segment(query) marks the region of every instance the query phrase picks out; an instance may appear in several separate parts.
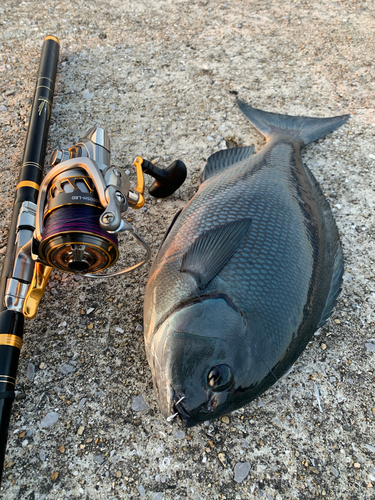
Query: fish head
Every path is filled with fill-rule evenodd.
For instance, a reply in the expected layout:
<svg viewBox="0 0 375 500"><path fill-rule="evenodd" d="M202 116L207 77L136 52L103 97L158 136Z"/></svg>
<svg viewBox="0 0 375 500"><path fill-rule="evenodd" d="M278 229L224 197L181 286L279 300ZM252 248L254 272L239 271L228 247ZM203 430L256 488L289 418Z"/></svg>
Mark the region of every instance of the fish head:
<svg viewBox="0 0 375 500"><path fill-rule="evenodd" d="M247 335L248 322L245 317L227 296L219 294L191 302L175 311L161 325L153 337L149 357L150 365L152 369L154 386L161 411L167 420L172 416L178 414L186 427L190 427L200 423L220 416L242 406L252 399L261 383L270 372L248 342Z"/></svg>

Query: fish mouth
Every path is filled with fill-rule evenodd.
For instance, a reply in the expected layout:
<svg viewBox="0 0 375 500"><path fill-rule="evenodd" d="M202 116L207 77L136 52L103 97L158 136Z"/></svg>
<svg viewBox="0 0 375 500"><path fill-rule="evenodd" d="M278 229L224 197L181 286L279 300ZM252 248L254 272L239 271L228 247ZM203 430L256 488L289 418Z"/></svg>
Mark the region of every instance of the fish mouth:
<svg viewBox="0 0 375 500"><path fill-rule="evenodd" d="M183 424L186 428L195 426L197 423L189 413L184 407L182 402L185 398L185 395L178 396L172 389L173 395L171 405L172 412L170 416L166 419L168 423L173 423L174 419L178 416L181 420Z"/></svg>

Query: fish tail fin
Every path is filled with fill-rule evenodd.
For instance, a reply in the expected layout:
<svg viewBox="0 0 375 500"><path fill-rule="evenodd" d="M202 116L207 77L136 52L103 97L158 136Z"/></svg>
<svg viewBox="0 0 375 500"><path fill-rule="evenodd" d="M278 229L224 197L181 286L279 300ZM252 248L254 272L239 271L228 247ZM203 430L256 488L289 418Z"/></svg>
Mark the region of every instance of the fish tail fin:
<svg viewBox="0 0 375 500"><path fill-rule="evenodd" d="M254 127L258 129L267 139L276 134L287 136L299 141L303 141L305 145L331 132L339 127L349 119L350 115L345 115L328 118L322 118L300 117L287 115L283 115L264 111L254 108L238 99L237 103L241 111Z"/></svg>

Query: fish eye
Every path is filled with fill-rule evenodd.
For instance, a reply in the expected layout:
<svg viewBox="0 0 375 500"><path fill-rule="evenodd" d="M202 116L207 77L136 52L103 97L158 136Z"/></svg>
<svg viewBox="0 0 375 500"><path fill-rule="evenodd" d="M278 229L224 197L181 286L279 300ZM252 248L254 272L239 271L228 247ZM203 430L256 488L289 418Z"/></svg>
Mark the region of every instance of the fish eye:
<svg viewBox="0 0 375 500"><path fill-rule="evenodd" d="M234 377L232 370L226 365L217 365L211 369L208 375L208 383L212 390L217 391L222 391L228 388L232 384Z"/></svg>

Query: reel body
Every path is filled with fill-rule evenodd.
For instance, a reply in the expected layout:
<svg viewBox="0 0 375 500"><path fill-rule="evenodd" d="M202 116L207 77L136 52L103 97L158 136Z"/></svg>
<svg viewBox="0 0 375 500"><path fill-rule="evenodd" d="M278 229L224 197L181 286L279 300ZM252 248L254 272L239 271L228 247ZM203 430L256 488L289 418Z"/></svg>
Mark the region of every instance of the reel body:
<svg viewBox="0 0 375 500"><path fill-rule="evenodd" d="M16 257L12 277L8 282L5 300L11 309L21 312L28 318L34 317L48 281L52 268L65 272L97 278L117 276L138 268L150 259L152 250L128 222L120 217L129 208L141 208L144 203L144 172L156 179L149 191L154 197L165 197L179 188L186 178L186 167L179 159L163 171L139 156L134 159L137 175L137 185L134 190L130 188L129 178L123 169L110 165L110 140L104 129L95 126L77 144L67 149L53 151L50 160L52 167L41 183L37 203L24 202L17 224L17 242ZM122 232L129 232L146 253L145 257L136 264L112 273L101 273L115 264L119 257L118 234Z"/></svg>

